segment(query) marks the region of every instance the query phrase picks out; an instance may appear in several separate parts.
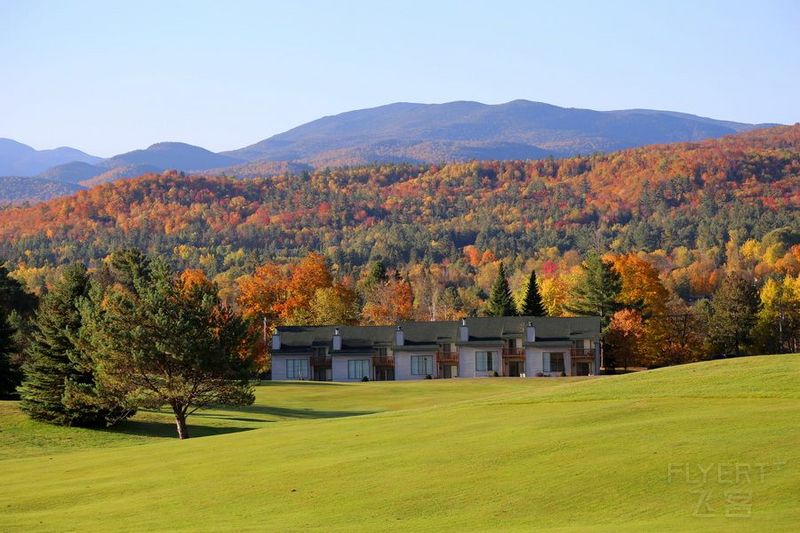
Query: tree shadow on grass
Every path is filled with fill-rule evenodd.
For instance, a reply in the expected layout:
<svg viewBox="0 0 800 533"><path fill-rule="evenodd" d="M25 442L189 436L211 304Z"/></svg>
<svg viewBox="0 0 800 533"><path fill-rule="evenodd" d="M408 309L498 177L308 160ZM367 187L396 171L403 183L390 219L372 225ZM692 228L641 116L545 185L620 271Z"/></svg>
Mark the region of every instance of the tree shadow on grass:
<svg viewBox="0 0 800 533"><path fill-rule="evenodd" d="M252 413L257 415L289 419L327 419L357 416L372 414L379 411L340 411L288 408L255 405L232 408L228 415L225 408L218 407L212 412L196 412L187 418L189 435L193 438L247 431L264 427L265 424L277 422L277 420L240 416L242 414ZM147 437L164 438L177 438L176 426L170 413L145 411L141 413L145 418L136 418L124 421L115 427L104 430L108 432ZM208 425L205 421L218 420L221 425ZM225 421L239 424L226 426ZM193 421L202 422L196 425Z"/></svg>
<svg viewBox="0 0 800 533"><path fill-rule="evenodd" d="M177 431L175 423L165 416L165 421L147 420L127 420L112 428L107 429L108 432L147 437L164 438L177 438ZM191 424L191 416L188 421L188 429L190 437L201 437L246 431L258 428L260 426L217 426L201 425ZM259 421L263 423L267 421Z"/></svg>
<svg viewBox="0 0 800 533"><path fill-rule="evenodd" d="M317 410L305 408L288 408L258 405L241 407L236 410L257 414L280 417L282 418L305 419L337 418L366 415L375 413L379 411L352 411L330 410Z"/></svg>
<svg viewBox="0 0 800 533"><path fill-rule="evenodd" d="M281 381L262 380L256 383L257 386L274 387L299 386L323 387L340 386L347 386L352 385L352 383L348 383L325 381Z"/></svg>

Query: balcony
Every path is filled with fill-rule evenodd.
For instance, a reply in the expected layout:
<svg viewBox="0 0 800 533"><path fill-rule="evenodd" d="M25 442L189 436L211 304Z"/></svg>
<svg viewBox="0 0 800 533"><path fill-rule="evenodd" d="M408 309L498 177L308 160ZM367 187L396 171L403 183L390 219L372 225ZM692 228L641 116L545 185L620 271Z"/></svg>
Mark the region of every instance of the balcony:
<svg viewBox="0 0 800 533"><path fill-rule="evenodd" d="M375 367L388 368L393 368L395 365L395 361L393 356L383 355L373 356L373 364Z"/></svg>
<svg viewBox="0 0 800 533"><path fill-rule="evenodd" d="M450 365L456 365L459 363L459 359L458 352L454 352L452 351L448 352L442 351L436 351L436 359L437 363L441 364Z"/></svg>
<svg viewBox="0 0 800 533"><path fill-rule="evenodd" d="M332 363L331 356L327 355L312 355L310 358L310 363L312 367L323 368L332 368Z"/></svg>
<svg viewBox="0 0 800 533"><path fill-rule="evenodd" d="M502 349L502 355L503 359L508 360L525 360L525 348L506 348L508 347Z"/></svg>
<svg viewBox="0 0 800 533"><path fill-rule="evenodd" d="M573 361L578 360L588 360L593 361L595 357L595 348L572 348L570 352Z"/></svg>

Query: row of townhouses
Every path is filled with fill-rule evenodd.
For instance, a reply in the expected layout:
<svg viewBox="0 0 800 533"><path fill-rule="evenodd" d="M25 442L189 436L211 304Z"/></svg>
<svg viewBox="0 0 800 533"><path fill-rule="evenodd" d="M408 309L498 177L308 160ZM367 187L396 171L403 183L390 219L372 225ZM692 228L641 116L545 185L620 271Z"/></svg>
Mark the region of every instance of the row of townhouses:
<svg viewBox="0 0 800 533"><path fill-rule="evenodd" d="M549 317L487 317L464 319L460 321L402 322L395 326L287 326L278 328L272 339L272 380L361 381L497 376L531 377L536 376L589 375L597 373L600 366L599 338L600 322L598 317L563 318Z"/></svg>

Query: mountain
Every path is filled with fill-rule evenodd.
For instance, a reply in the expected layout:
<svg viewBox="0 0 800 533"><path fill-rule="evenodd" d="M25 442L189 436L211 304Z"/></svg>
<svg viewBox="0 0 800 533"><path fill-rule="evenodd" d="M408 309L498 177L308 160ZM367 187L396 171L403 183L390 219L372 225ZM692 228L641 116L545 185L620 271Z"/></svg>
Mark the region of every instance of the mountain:
<svg viewBox="0 0 800 533"><path fill-rule="evenodd" d="M30 176L89 187L110 181L170 170L245 178L264 177L288 172L299 173L323 167L354 166L375 163L402 164L422 164L477 160L529 160L613 151L642 145L701 140L742 132L766 126L711 119L683 113L642 109L600 112L586 109L565 108L537 102L517 100L503 104L493 105L464 101L436 104L398 103L321 118L241 149L217 154L200 147L178 142L163 142L101 160L70 148L40 151L6 139L0 139L0 175ZM0 201L11 201L11 197L0 192ZM31 198L41 196L34 186Z"/></svg>
<svg viewBox="0 0 800 533"><path fill-rule="evenodd" d="M156 173L171 169L186 171L204 171L210 169L222 169L244 163L243 160L214 153L203 148L183 143L173 142L163 142L152 145L146 149L132 151L90 164L79 162L73 162L55 166L41 173L38 177L69 183L78 183L88 187L119 179L126 179L148 173Z"/></svg>
<svg viewBox="0 0 800 533"><path fill-rule="evenodd" d="M650 144L701 140L750 130L761 126L712 119L676 112L637 109L605 112L563 107L524 100L516 100L504 104L492 105L465 101L437 104L398 103L321 118L241 149L224 153L245 160L296 161L318 166L329 166L375 162L440 162L477 159L534 159L551 155L565 156L615 150Z"/></svg>
<svg viewBox="0 0 800 533"><path fill-rule="evenodd" d="M56 197L69 195L86 188L79 185L41 178L29 177L6 176L0 178L0 204L30 202L34 203L49 200Z"/></svg>
<svg viewBox="0 0 800 533"><path fill-rule="evenodd" d="M96 163L102 159L73 148L66 147L44 150L37 150L29 146L10 139L0 138L0 176L34 176L54 166L75 161L86 163Z"/></svg>
<svg viewBox="0 0 800 533"><path fill-rule="evenodd" d="M68 183L79 183L85 180L88 180L104 172L104 168L100 166L78 161L74 161L52 167L37 175L36 177Z"/></svg>
<svg viewBox="0 0 800 533"><path fill-rule="evenodd" d="M197 171L230 166L244 162L244 159L214 153L203 148L179 142L163 142L152 145L145 150L137 150L118 155L103 161L102 166L109 168L125 167L135 165L146 165L163 169L176 169L186 171Z"/></svg>
<svg viewBox="0 0 800 533"><path fill-rule="evenodd" d="M654 252L664 264L674 262L696 287L714 287L713 279L684 268L689 260L708 266L725 257L728 244L762 239L773 230L795 227L786 243L768 254L775 269L800 269L800 246L795 258L780 259L800 237L800 129L800 125L762 129L700 142L651 145L610 153L531 161L460 162L443 165L388 164L313 170L302 175L279 174L266 178L243 180L166 172L113 182L30 207L0 210L0 257L32 266L55 265L80 258L95 264L116 248L135 247L162 256L182 267L202 267L214 275L229 271L229 281L268 258L292 259L320 249L347 274L376 258L402 269L412 264L462 264L467 249L492 256L524 258L599 248L623 253L633 251ZM765 254L750 246L747 258Z"/></svg>

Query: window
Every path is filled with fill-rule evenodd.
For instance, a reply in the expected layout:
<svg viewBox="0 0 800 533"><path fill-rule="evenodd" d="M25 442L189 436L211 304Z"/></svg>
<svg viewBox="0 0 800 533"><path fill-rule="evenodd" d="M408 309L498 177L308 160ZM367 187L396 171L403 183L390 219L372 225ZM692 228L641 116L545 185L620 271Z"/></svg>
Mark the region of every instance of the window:
<svg viewBox="0 0 800 533"><path fill-rule="evenodd" d="M433 375L433 356L411 356L411 375Z"/></svg>
<svg viewBox="0 0 800 533"><path fill-rule="evenodd" d="M543 353L543 371L546 372L560 373L564 372L564 353Z"/></svg>
<svg viewBox="0 0 800 533"><path fill-rule="evenodd" d="M365 377L370 378L370 369L369 360L348 360L348 379L360 380Z"/></svg>
<svg viewBox="0 0 800 533"><path fill-rule="evenodd" d="M308 359L288 359L286 362L286 373L287 379L297 379L299 380L308 379L309 375L308 368Z"/></svg>
<svg viewBox="0 0 800 533"><path fill-rule="evenodd" d="M475 355L476 359L476 371L493 371L493 366L494 356L495 352L487 351L476 351Z"/></svg>
<svg viewBox="0 0 800 533"><path fill-rule="evenodd" d="M386 357L388 353L387 348L385 347L379 347L375 348L375 354L380 357Z"/></svg>

